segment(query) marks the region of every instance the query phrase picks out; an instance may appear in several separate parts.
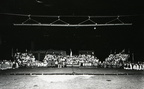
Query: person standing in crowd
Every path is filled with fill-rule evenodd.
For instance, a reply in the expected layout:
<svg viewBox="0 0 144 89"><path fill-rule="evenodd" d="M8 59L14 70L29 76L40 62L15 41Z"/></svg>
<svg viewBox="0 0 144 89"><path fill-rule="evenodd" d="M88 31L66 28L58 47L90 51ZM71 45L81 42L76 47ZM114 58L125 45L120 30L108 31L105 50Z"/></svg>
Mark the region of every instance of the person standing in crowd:
<svg viewBox="0 0 144 89"><path fill-rule="evenodd" d="M15 69L16 67L16 61L14 59L12 69Z"/></svg>
<svg viewBox="0 0 144 89"><path fill-rule="evenodd" d="M55 62L54 57L51 61L52 68L53 67L55 66Z"/></svg>
<svg viewBox="0 0 144 89"><path fill-rule="evenodd" d="M62 67L65 67L66 63L65 64L66 59L64 58L62 58Z"/></svg>
<svg viewBox="0 0 144 89"><path fill-rule="evenodd" d="M1 65L2 65L0 60L0 71L1 69Z"/></svg>
<svg viewBox="0 0 144 89"><path fill-rule="evenodd" d="M61 56L58 60L58 68L62 68L62 59Z"/></svg>
<svg viewBox="0 0 144 89"><path fill-rule="evenodd" d="M144 61L142 64L142 70L144 70Z"/></svg>
<svg viewBox="0 0 144 89"><path fill-rule="evenodd" d="M58 58L57 62L58 64L58 68L60 68L60 58Z"/></svg>
<svg viewBox="0 0 144 89"><path fill-rule="evenodd" d="M58 67L58 60L55 60L55 66Z"/></svg>

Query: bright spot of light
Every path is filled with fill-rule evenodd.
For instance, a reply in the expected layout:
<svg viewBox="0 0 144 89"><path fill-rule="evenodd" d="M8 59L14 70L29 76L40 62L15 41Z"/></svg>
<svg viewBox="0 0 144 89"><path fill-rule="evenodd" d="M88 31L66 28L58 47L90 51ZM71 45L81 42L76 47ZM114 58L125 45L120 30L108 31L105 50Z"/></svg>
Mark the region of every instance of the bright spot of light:
<svg viewBox="0 0 144 89"><path fill-rule="evenodd" d="M36 0L37 3L44 3L40 0Z"/></svg>
<svg viewBox="0 0 144 89"><path fill-rule="evenodd" d="M47 82L62 82L75 79L76 78L80 77L86 79L90 78L92 75L37 75L39 79L43 80Z"/></svg>

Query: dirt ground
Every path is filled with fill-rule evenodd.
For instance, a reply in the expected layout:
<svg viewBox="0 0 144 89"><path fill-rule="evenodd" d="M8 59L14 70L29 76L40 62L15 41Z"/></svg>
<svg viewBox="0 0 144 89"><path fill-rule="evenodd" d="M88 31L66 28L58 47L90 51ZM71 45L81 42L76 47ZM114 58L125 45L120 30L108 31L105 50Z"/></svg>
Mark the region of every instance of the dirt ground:
<svg viewBox="0 0 144 89"><path fill-rule="evenodd" d="M1 70L0 73L0 89L144 89L144 71L138 71L119 69L112 69L94 68L51 68L18 68L20 69ZM38 75L32 74L30 73L38 73ZM47 73L47 75L43 75L43 73ZM72 74L74 72L77 74Z"/></svg>
<svg viewBox="0 0 144 89"><path fill-rule="evenodd" d="M0 75L0 89L144 89L144 75Z"/></svg>

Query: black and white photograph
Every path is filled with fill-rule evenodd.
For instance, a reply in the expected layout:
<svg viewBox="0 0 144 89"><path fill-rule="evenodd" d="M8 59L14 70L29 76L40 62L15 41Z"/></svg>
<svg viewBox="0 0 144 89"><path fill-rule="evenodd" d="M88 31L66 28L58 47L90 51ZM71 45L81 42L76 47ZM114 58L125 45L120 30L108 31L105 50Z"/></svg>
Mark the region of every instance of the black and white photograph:
<svg viewBox="0 0 144 89"><path fill-rule="evenodd" d="M0 3L0 89L144 89L144 6L142 0L75 0L1 0Z"/></svg>

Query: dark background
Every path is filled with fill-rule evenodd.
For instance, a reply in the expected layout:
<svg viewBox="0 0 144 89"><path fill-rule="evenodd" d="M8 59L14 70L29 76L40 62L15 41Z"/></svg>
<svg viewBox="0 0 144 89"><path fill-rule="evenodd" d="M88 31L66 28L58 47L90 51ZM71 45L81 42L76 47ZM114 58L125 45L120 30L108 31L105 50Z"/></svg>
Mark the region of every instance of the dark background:
<svg viewBox="0 0 144 89"><path fill-rule="evenodd" d="M3 0L0 4L0 48L1 54L0 52L1 59L10 59L13 48L14 53L17 48L21 51L25 51L27 49L28 51L33 50L46 50L50 49L59 50L65 50L69 55L69 51L71 48L74 54L78 54L78 50L94 50L95 54L98 58L103 59L109 55L110 51L120 53L124 48L128 52L135 54L135 60L139 60L144 61L143 53L144 49L143 47L144 43L143 44L144 38L144 21L143 23L144 17L144 6L142 5L142 1L118 0L61 0L7 0ZM82 21L87 19L87 17L76 17L79 16L117 16L119 15L123 17L118 18L127 23L133 23L129 26L104 26L93 28L95 27L43 27L37 26L33 27L23 26L18 27L13 25L13 23L20 23L26 20L29 17L13 15L12 14L35 15L56 16L60 16L62 20L68 21L71 23L78 23ZM41 22L46 23L56 20L58 18L48 18L35 17L31 18ZM95 19L92 18L95 22L100 23L104 23L111 20L115 19L116 17L110 18L101 18ZM61 16L70 16L72 17L67 18Z"/></svg>

